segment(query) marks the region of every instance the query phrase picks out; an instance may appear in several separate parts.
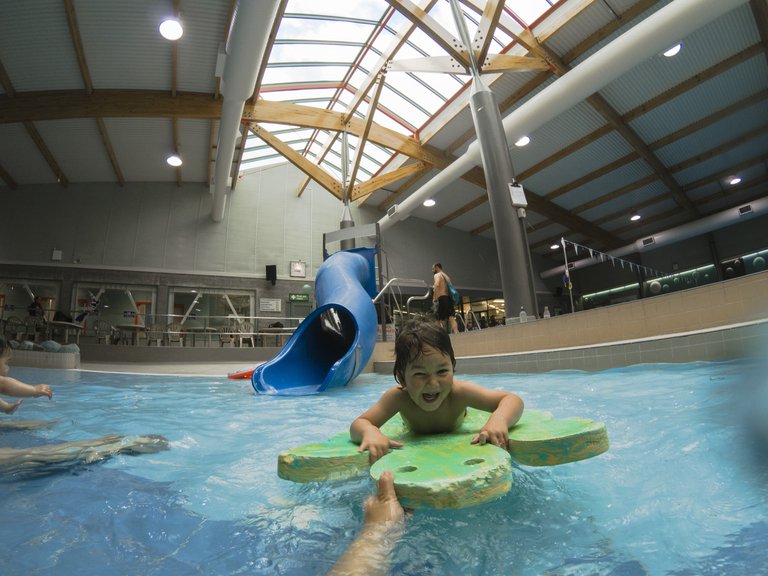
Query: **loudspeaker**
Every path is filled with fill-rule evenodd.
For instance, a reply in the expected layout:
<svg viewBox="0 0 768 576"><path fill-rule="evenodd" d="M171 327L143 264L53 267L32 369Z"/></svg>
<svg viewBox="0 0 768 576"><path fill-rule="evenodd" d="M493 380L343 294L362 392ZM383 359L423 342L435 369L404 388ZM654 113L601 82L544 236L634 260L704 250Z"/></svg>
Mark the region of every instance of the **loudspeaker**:
<svg viewBox="0 0 768 576"><path fill-rule="evenodd" d="M266 265L266 279L272 283L272 285L275 285L277 277L276 265Z"/></svg>

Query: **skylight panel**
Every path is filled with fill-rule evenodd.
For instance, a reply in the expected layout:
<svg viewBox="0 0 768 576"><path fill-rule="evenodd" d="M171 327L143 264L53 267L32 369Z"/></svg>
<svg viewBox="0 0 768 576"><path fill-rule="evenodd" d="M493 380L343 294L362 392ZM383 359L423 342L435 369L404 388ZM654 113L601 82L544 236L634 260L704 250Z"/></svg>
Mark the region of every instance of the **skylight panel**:
<svg viewBox="0 0 768 576"><path fill-rule="evenodd" d="M511 10L528 24L531 24L544 14L553 5L547 0L507 0L506 3Z"/></svg>
<svg viewBox="0 0 768 576"><path fill-rule="evenodd" d="M263 77L263 87L286 85L300 85L310 82L322 82L329 85L338 85L349 67L340 66L324 65L302 66L298 66L281 67L277 68L268 66Z"/></svg>
<svg viewBox="0 0 768 576"><path fill-rule="evenodd" d="M366 21L335 17L310 17L306 15L286 13L282 20L276 39L290 39L330 40L339 39L354 42L366 42L378 22L374 20ZM318 6L325 4L318 2ZM352 6L356 3L348 3Z"/></svg>
<svg viewBox="0 0 768 576"><path fill-rule="evenodd" d="M284 41L285 43L277 44L273 47L270 58L270 66L275 66L281 63L292 62L343 62L350 63L354 61L365 44L361 42L339 43L325 40L298 40Z"/></svg>
<svg viewBox="0 0 768 576"><path fill-rule="evenodd" d="M274 90L264 94L268 100L286 102L290 102L299 99L309 99L330 101L334 96L337 90L334 88L318 88L316 89L309 88L300 90Z"/></svg>
<svg viewBox="0 0 768 576"><path fill-rule="evenodd" d="M413 74L401 72L394 72L388 74L387 78L388 84L399 92L408 95L419 104L418 105L431 114L441 107L444 103L452 94L442 94L433 88L430 83L423 81L420 77ZM429 78L436 75L434 74L423 74L423 78ZM459 88L459 84L453 85L453 91Z"/></svg>
<svg viewBox="0 0 768 576"><path fill-rule="evenodd" d="M359 19L378 20L382 14L382 2L379 0L357 0L353 2L335 0L333 1L318 2L317 0L290 0L287 5L286 11L293 13L316 14L325 14L340 17L346 17Z"/></svg>

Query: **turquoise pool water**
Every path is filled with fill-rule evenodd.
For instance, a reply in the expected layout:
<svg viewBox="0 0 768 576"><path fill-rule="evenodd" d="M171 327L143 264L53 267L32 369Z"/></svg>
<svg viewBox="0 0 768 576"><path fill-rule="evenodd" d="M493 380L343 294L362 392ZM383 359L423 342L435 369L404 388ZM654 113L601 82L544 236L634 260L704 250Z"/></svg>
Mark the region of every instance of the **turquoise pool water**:
<svg viewBox="0 0 768 576"><path fill-rule="evenodd" d="M30 383L48 382L54 386L54 399L27 399L17 413L5 419L58 419L52 428L31 432L0 432L0 445L20 447L113 434L162 434L172 442L170 451L138 456L119 456L106 462L60 469L45 475L0 477L4 497L0 528L4 576L115 574L170 575L269 574L308 575L325 573L354 537L362 519L361 502L373 489L367 477L329 483L300 485L278 479L275 470L278 451L341 432L393 382L389 376L364 375L349 387L313 397L294 398L255 396L248 382L223 378L132 375L14 368L11 374ZM512 492L492 503L462 510L418 510L394 556L391 574L420 575L715 575L768 574L768 439L756 430L765 424L764 378L755 363L747 362L646 365L595 373L563 372L470 377L484 385L521 393L528 407L552 411L556 417L583 416L607 423L612 449L601 457L553 468L515 467Z"/></svg>

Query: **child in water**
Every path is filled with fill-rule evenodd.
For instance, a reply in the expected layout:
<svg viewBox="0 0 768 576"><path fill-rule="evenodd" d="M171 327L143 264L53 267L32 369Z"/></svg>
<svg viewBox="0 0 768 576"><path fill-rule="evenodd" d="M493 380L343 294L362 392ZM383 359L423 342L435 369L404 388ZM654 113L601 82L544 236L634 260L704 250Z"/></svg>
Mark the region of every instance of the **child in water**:
<svg viewBox="0 0 768 576"><path fill-rule="evenodd" d="M360 445L360 452L368 450L371 464L381 458L394 447L402 447L401 443L391 440L380 431L380 427L398 412L413 433L420 434L435 434L452 432L463 423L467 406L492 413L480 432L471 441L472 445L490 443L506 449L508 442L508 429L521 418L524 407L522 399L513 393L487 389L468 381L454 380L455 358L449 335L438 325L425 322L408 322L396 340L394 374L397 385L387 390L375 405L362 414L350 425L351 440Z"/></svg>
<svg viewBox="0 0 768 576"><path fill-rule="evenodd" d="M38 397L47 396L50 400L52 397L52 391L50 386L45 384L41 384L34 386L29 385L7 376L9 370L8 363L10 359L12 350L3 337L0 337L0 394L15 397ZM5 401L0 398L0 412L11 414L15 412L22 402L21 400L11 403Z"/></svg>

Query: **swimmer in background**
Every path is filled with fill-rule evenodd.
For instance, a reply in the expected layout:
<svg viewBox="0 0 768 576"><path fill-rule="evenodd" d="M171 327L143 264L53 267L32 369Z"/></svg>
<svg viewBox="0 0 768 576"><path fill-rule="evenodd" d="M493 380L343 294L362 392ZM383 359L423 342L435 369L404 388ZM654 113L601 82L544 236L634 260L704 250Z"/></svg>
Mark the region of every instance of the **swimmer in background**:
<svg viewBox="0 0 768 576"><path fill-rule="evenodd" d="M488 389L472 382L454 379L455 358L449 335L436 324L417 321L406 323L396 341L394 374L397 385L386 391L376 404L356 419L349 428L352 441L360 445L359 452L368 450L370 463L377 461L393 448L402 447L401 443L392 440L380 432L380 428L398 412L414 434L435 434L453 432L463 423L467 407L492 412L480 432L473 437L471 444L491 444L508 449L508 429L519 420L524 410L523 400L513 393Z"/></svg>
<svg viewBox="0 0 768 576"><path fill-rule="evenodd" d="M40 384L33 386L7 376L9 369L8 363L11 357L12 350L4 338L0 336L0 394L19 398L30 397L40 397L45 396L52 399L52 391L50 386L46 384ZM7 414L12 414L18 409L22 402L22 400L10 403L0 399L0 412Z"/></svg>
<svg viewBox="0 0 768 576"><path fill-rule="evenodd" d="M161 435L146 435L131 437L113 434L94 439L43 445L20 449L0 446L0 475L49 469L54 464L70 464L91 463L103 460L117 454L125 454L134 455L158 452L169 448L168 440ZM4 338L0 336L0 394L16 397L52 397L51 387L45 383L33 386L7 376L9 370L8 363L11 357L11 349ZM52 422L40 421L10 421L0 421L0 430L31 430L50 426ZM11 403L0 400L0 411L11 415L17 410L22 401Z"/></svg>

